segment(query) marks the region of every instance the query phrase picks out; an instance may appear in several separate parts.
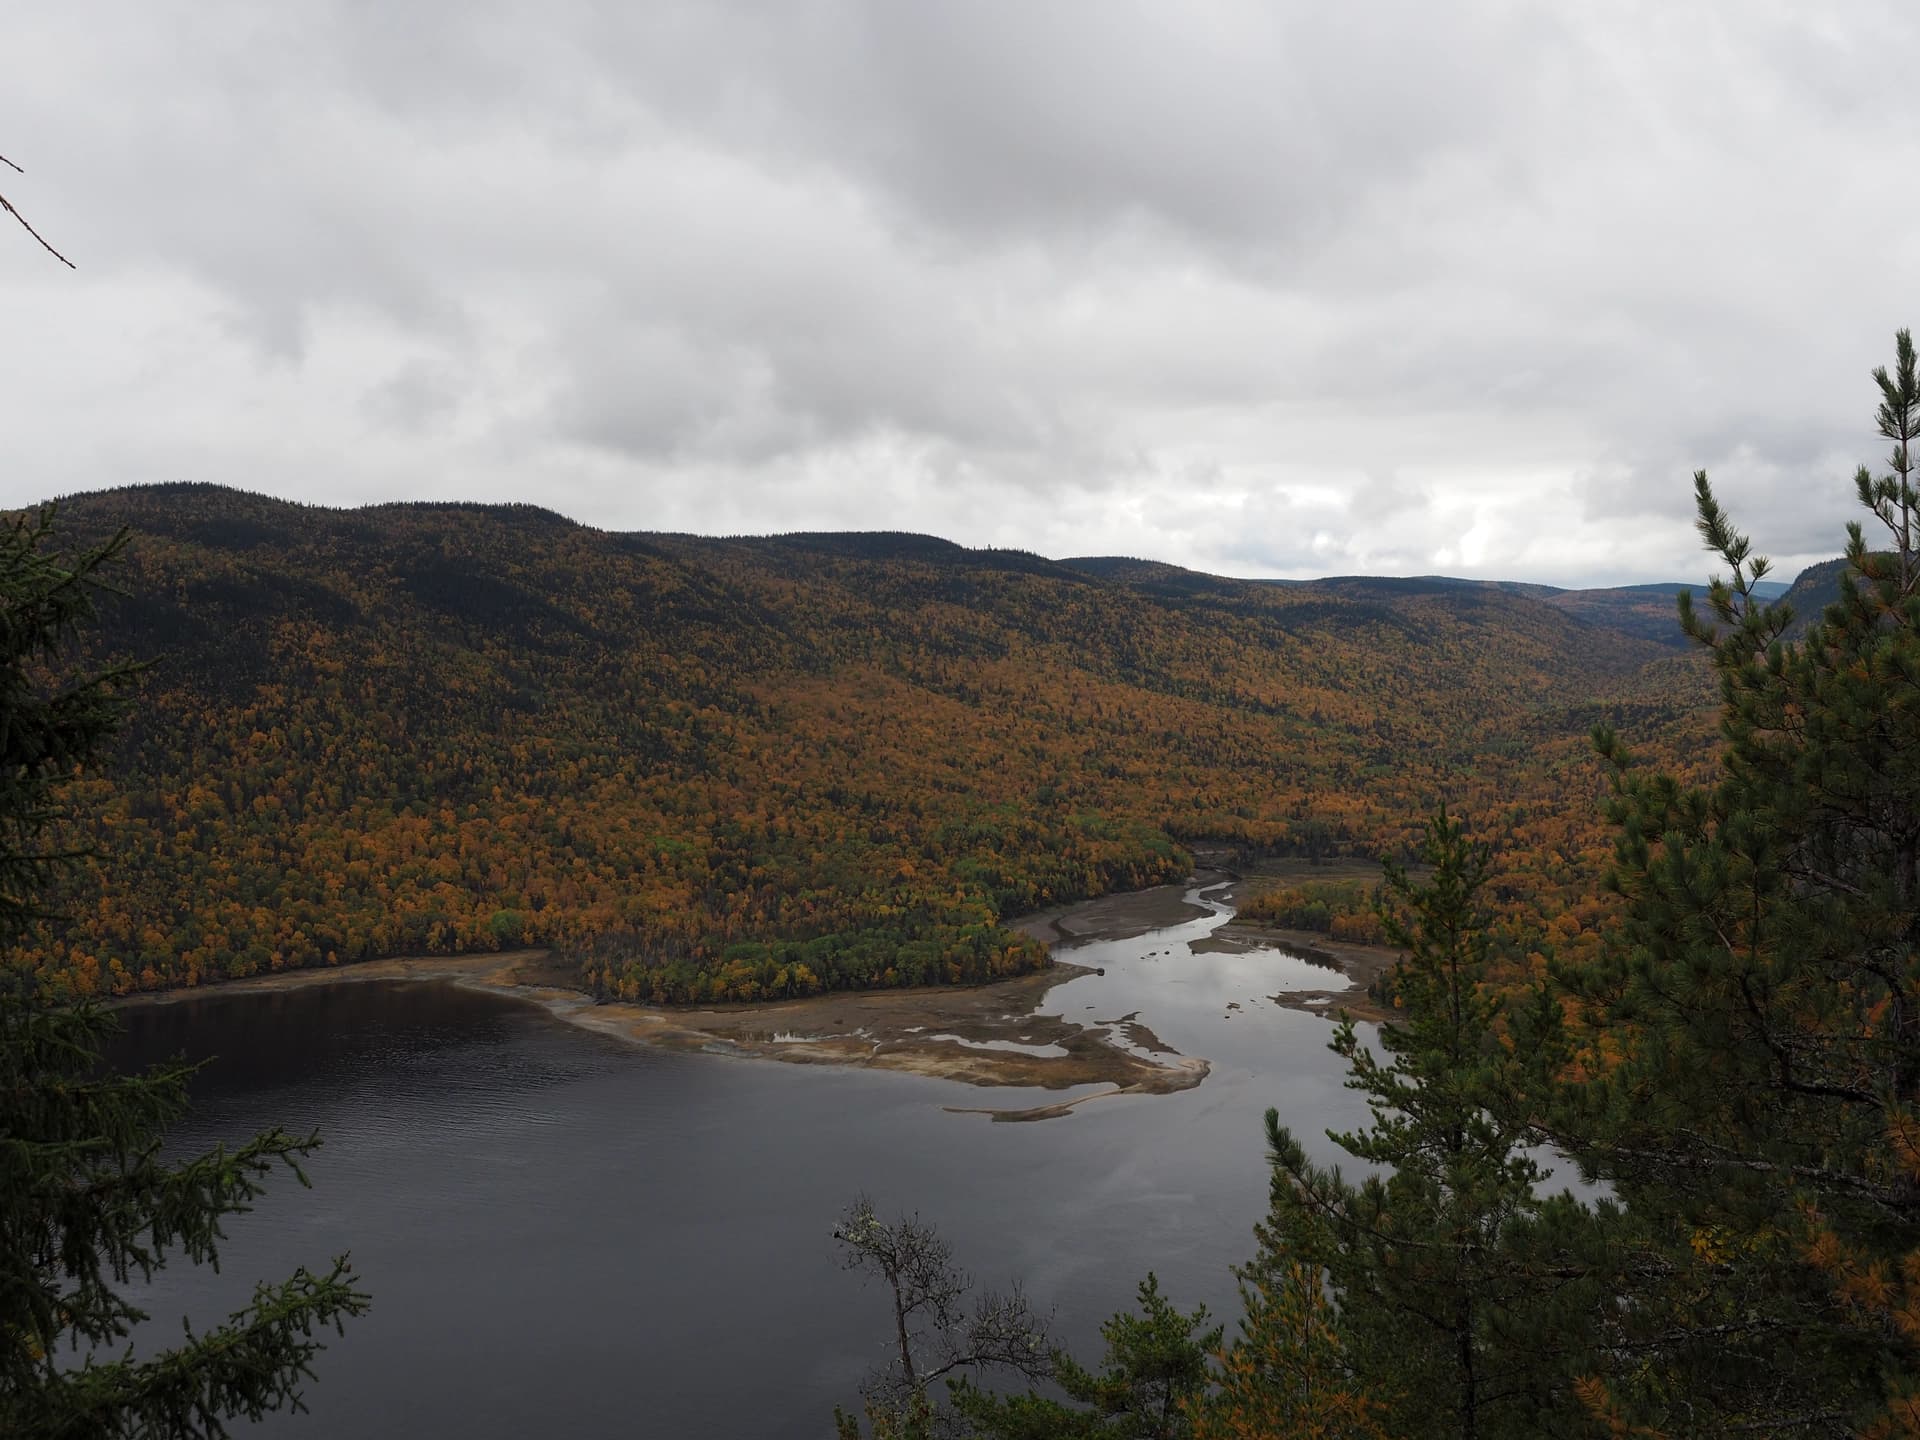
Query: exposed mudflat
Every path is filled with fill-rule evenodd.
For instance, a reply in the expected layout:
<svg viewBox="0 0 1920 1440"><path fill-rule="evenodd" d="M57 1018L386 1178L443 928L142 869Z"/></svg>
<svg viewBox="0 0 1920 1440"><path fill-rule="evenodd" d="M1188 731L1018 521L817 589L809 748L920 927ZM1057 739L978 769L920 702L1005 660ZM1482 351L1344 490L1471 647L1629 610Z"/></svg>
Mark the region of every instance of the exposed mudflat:
<svg viewBox="0 0 1920 1440"><path fill-rule="evenodd" d="M1057 962L1048 972L984 986L844 993L776 1003L687 1010L616 1004L594 1006L566 1018L595 1029L670 1048L759 1056L795 1063L876 1066L986 1085L1063 1089L1090 1084L1109 1084L1131 1093L1163 1093L1186 1088L1204 1079L1205 1063L1178 1056L1150 1059L1113 1044L1105 1030L1033 1011L1052 987L1085 972L1079 967Z"/></svg>
<svg viewBox="0 0 1920 1440"><path fill-rule="evenodd" d="M1185 884L1161 886L1142 891L1119 893L1070 905L1053 907L1010 922L1011 928L1050 944L1068 944L1127 939L1209 914L1209 909L1188 899L1188 887L1214 884L1226 878L1222 873L1202 871Z"/></svg>
<svg viewBox="0 0 1920 1440"><path fill-rule="evenodd" d="M220 985L219 992L286 991L322 985L384 981L437 981L512 995L582 1028L661 1048L780 1060L788 1063L868 1066L942 1077L978 1085L1065 1089L1092 1084L1113 1085L1115 1093L1168 1093L1197 1085L1206 1075L1206 1062L1168 1052L1140 1025L1125 1027L1134 1044L1164 1052L1151 1058L1115 1044L1104 1029L1033 1012L1051 988L1086 971L1058 961L1045 972L980 987L938 987L836 994L770 1003L709 1008L666 1008L619 1002L598 1004L570 984L571 971L543 949L457 957L407 957L253 977ZM169 991L130 997L119 1004L146 1005L184 1003L210 991Z"/></svg>
<svg viewBox="0 0 1920 1440"><path fill-rule="evenodd" d="M979 1109L999 1120L1049 1119L1108 1096L1170 1093L1199 1085L1210 1071L1207 1059L1181 1054L1158 1038L1137 1012L1078 1020L1039 1012L1052 988L1092 971L1059 959L1045 972L988 985L839 993L789 1001L707 1008L667 1008L620 1002L598 1004L573 985L573 971L544 949L486 955L400 958L250 978L218 986L221 991L292 990L311 986L380 981L437 981L514 996L581 1028L656 1047L815 1065L862 1066L911 1072L980 1085L1063 1090L1097 1084L1110 1088L1059 1102L1017 1109ZM1320 935L1239 925L1229 922L1191 944L1194 953L1235 953L1278 946L1328 970L1325 988L1289 988L1269 997L1278 1005L1324 1015L1340 1010L1367 1021L1390 1018L1368 995L1368 986L1398 958L1392 950L1334 942ZM1064 948L1132 938L1218 913L1194 901L1200 887L1220 885L1228 877L1205 871L1187 885L1165 886L1042 911L1015 922L1015 929ZM170 991L128 998L116 1003L139 1005L187 1003L201 991Z"/></svg>

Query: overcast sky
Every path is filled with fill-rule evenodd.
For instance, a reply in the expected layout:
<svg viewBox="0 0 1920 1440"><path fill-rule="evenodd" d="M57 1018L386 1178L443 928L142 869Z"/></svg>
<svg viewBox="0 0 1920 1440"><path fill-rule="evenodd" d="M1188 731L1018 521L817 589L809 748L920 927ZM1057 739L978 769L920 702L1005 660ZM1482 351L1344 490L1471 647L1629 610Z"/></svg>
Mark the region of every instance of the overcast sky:
<svg viewBox="0 0 1920 1440"><path fill-rule="evenodd" d="M333 505L397 498L530 500L611 530L907 529L1056 555L1131 553L1231 575L1443 572L1583 584L1697 577L1709 567L1689 527L1691 471L1707 467L1736 519L1786 571L1838 551L1856 464L1881 461L1869 372L1920 314L1920 95L1903 70L1920 51L1912 4L1526 4L989 0L603 0L74 0L24 9L9 22L0 152L26 168L0 189L79 269L66 271L16 229L0 234L1 505L133 482L203 479Z"/></svg>

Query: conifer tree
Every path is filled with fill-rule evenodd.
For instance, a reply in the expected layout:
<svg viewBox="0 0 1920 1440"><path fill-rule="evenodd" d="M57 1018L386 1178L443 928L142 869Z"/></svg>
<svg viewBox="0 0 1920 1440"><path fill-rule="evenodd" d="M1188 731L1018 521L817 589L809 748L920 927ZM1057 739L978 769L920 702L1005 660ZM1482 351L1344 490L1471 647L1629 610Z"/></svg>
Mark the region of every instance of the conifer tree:
<svg viewBox="0 0 1920 1440"><path fill-rule="evenodd" d="M1100 1327L1107 1349L1101 1370L1089 1371L1061 1349L1053 1353L1051 1379L1073 1404L1032 1392L999 1396L964 1379L954 1387L951 1406L977 1440L1179 1440L1193 1433L1190 1410L1210 1387L1209 1356L1220 1344L1222 1328L1209 1326L1206 1307L1183 1313L1162 1293L1156 1276L1151 1274L1138 1286L1138 1312L1119 1311Z"/></svg>
<svg viewBox="0 0 1920 1440"><path fill-rule="evenodd" d="M63 662L78 627L91 618L102 572L122 553L129 539L124 531L69 558L50 549L55 513L50 507L0 525L0 945L16 945L34 922L47 917L41 897L50 880L80 854L53 839L62 784L102 752L125 714L124 688L138 668L124 663L91 673L67 674Z"/></svg>
<svg viewBox="0 0 1920 1440"><path fill-rule="evenodd" d="M1190 1402L1193 1440L1262 1440L1273 1435L1301 1440L1384 1440L1381 1405L1363 1390L1344 1348L1328 1272L1318 1253L1328 1237L1327 1227L1314 1225L1298 1208L1280 1201L1274 1217L1261 1225L1262 1259L1240 1270L1239 1284L1243 1313L1235 1343L1220 1353L1215 1388ZM1268 1227L1292 1220L1290 1238L1282 1242ZM1293 1184L1276 1172L1276 1183Z"/></svg>
<svg viewBox="0 0 1920 1440"><path fill-rule="evenodd" d="M366 1304L343 1257L321 1276L301 1270L283 1284L259 1286L249 1307L222 1324L136 1359L124 1343L145 1315L122 1291L172 1258L215 1262L222 1218L247 1209L269 1174L284 1167L304 1181L298 1164L319 1142L274 1131L183 1163L160 1159L163 1132L186 1110L189 1068L173 1064L137 1077L102 1073L99 1056L113 1019L95 1007L56 1007L22 989L0 997L0 1435L29 1437L220 1437L229 1419L300 1403L299 1387L319 1346L313 1331L361 1312ZM75 629L89 618L101 571L126 544L125 533L68 557L51 550L51 508L0 528L0 947L18 943L42 914L41 890L75 854L50 840L64 780L99 757L117 722L129 666L73 676L70 649Z"/></svg>
<svg viewBox="0 0 1920 1440"><path fill-rule="evenodd" d="M1271 1209L1252 1274L1284 1280L1296 1266L1321 1267L1338 1315L1327 1325L1340 1342L1348 1388L1376 1404L1382 1431L1395 1436L1548 1436L1574 1424L1572 1385L1583 1359L1584 1319L1599 1272L1577 1256L1595 1218L1566 1196L1542 1197L1543 1166L1527 1148L1531 1126L1514 1101L1559 1063L1558 1025L1551 1004L1537 1003L1527 1019L1528 1046L1508 1044L1506 1005L1483 985L1493 937L1477 896L1489 870L1489 852L1443 811L1429 822L1422 853L1432 872L1421 884L1390 862L1381 917L1391 940L1407 952L1387 980L1401 1014L1380 1032L1377 1056L1344 1021L1333 1045L1352 1067L1348 1084L1368 1096L1372 1127L1329 1138L1378 1171L1358 1184L1309 1161L1301 1144L1268 1112L1268 1139L1274 1174Z"/></svg>
<svg viewBox="0 0 1920 1440"><path fill-rule="evenodd" d="M1711 585L1704 614L1682 598L1682 625L1706 651L1720 684L1723 751L1719 780L1700 789L1635 769L1618 737L1602 729L1595 741L1616 772L1611 817L1620 829L1613 882L1626 899L1623 929L1600 963L1567 979L1619 1056L1588 1084L1562 1090L1557 1137L1627 1202L1637 1279L1628 1302L1608 1312L1615 1328L1593 1404L1616 1421L1691 1433L1920 1435L1920 865L1920 504L1912 446L1920 434L1920 376L1910 333L1899 332L1893 370L1875 370L1878 432L1893 445L1886 472L1858 471L1855 489L1878 534L1851 523L1838 601L1797 641L1791 607L1763 601L1755 585L1769 570L1721 509L1704 471L1695 477L1699 531L1729 572Z"/></svg>

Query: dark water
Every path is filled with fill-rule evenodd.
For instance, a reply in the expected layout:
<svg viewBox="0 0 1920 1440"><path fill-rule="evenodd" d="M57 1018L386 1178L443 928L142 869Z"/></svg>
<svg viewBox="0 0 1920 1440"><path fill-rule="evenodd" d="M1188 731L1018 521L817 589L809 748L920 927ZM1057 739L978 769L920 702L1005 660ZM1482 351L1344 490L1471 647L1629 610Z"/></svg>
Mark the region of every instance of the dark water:
<svg viewBox="0 0 1920 1440"><path fill-rule="evenodd" d="M308 1415L275 1418L259 1429L277 1436L822 1436L886 1346L890 1318L884 1295L837 1267L830 1231L836 1215L864 1189L884 1212L913 1208L938 1225L983 1284L1021 1278L1070 1341L1097 1357L1097 1326L1152 1267L1175 1299L1232 1315L1232 1264L1246 1258L1267 1191L1260 1117L1269 1104L1309 1136L1365 1119L1319 1018L1272 1004L1280 988L1327 985L1328 975L1278 951L1197 954L1189 950L1229 913L1210 902L1211 915L1131 940L1078 947L1070 958L1108 971L1054 988L1043 1009L1081 1019L1138 1012L1170 1046L1215 1062L1204 1085L1179 1095L1094 1101L1061 1120L1005 1125L941 1108L1059 1098L910 1076L648 1051L578 1030L518 1002L438 984L366 984L208 997L126 1012L128 1058L214 1054L177 1143L194 1149L272 1124L324 1132L308 1192L289 1180L230 1226L222 1273L164 1271L145 1301L168 1335L183 1312L206 1324L244 1302L254 1281L349 1250L375 1305L320 1357Z"/></svg>

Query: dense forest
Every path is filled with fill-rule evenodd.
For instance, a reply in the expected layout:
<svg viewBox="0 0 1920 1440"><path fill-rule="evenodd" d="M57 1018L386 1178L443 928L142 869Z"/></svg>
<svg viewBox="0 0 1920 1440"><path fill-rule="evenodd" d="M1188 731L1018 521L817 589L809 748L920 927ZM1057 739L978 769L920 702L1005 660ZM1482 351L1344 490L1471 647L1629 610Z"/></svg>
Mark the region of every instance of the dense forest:
<svg viewBox="0 0 1920 1440"><path fill-rule="evenodd" d="M132 528L93 658L150 660L114 764L77 794L78 843L106 857L72 880L67 920L23 952L42 980L67 993L116 993L383 956L554 944L578 955L599 992L661 1002L765 999L833 988L980 981L1046 964L1045 952L1001 923L1032 908L1185 875L1194 842L1314 856L1405 851L1427 809L1446 798L1519 857L1495 885L1502 905L1553 916L1565 941L1596 921L1598 773L1584 735L1602 720L1680 755L1708 723L1709 683L1698 658L1643 633L1646 595L1444 581L1241 582L1126 560L1058 561L889 533L732 540L597 532L530 506L396 505L333 511L198 485L94 493L62 503L59 524L77 542Z"/></svg>

